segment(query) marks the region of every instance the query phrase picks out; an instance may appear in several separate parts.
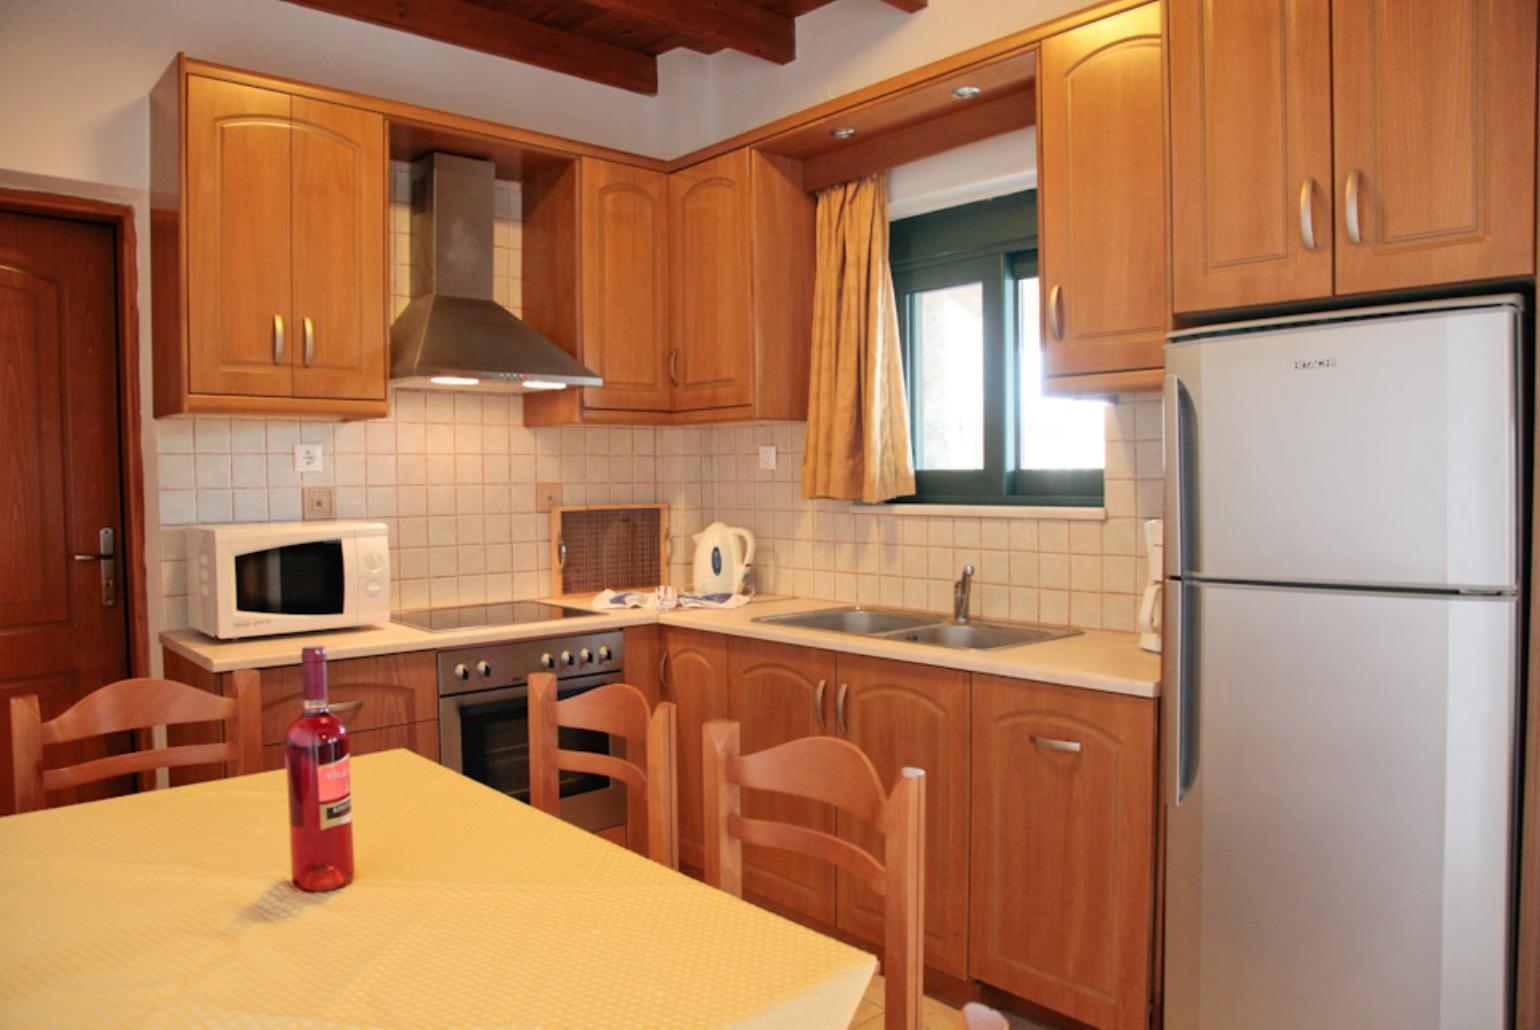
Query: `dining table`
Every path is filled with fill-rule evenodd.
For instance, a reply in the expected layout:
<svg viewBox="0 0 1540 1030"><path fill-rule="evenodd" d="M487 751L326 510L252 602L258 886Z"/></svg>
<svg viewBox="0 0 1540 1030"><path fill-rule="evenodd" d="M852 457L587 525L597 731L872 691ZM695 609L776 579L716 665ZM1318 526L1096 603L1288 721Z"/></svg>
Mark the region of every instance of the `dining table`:
<svg viewBox="0 0 1540 1030"><path fill-rule="evenodd" d="M304 893L290 882L287 783L281 769L0 818L0 1026L397 1026L846 1028L875 970L875 957L704 884L405 750L352 758L355 879L330 893Z"/></svg>

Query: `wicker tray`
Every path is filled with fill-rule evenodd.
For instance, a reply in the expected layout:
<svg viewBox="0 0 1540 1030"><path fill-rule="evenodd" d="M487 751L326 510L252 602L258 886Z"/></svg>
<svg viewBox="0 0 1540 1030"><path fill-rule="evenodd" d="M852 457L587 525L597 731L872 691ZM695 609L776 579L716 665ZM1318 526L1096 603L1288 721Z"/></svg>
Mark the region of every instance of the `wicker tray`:
<svg viewBox="0 0 1540 1030"><path fill-rule="evenodd" d="M558 507L552 508L552 554L553 586L559 594L596 592L605 589L625 590L656 587L667 583L669 565L666 553L669 520L667 504L620 504Z"/></svg>

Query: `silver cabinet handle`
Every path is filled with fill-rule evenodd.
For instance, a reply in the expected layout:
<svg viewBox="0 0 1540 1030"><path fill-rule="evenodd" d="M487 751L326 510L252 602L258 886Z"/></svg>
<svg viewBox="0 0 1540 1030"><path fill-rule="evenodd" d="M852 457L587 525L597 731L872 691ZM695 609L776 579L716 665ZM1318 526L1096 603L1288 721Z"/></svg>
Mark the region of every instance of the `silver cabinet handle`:
<svg viewBox="0 0 1540 1030"><path fill-rule="evenodd" d="M1192 503L1193 497L1192 463L1197 453L1195 415L1192 396L1179 376L1168 372L1163 379L1163 428L1166 476L1164 486L1165 529L1163 555L1165 575L1184 575L1192 569L1197 559L1195 540L1196 505Z"/></svg>
<svg viewBox="0 0 1540 1030"><path fill-rule="evenodd" d="M1060 285L1054 285L1050 291L1048 309L1051 332L1056 340L1063 340L1062 289Z"/></svg>
<svg viewBox="0 0 1540 1030"><path fill-rule="evenodd" d="M116 581L115 532L110 526L99 529L98 542L99 551L95 553L76 553L72 555L74 561L78 562L99 561L99 582L101 594L101 606L106 607L114 607L116 603Z"/></svg>
<svg viewBox="0 0 1540 1030"><path fill-rule="evenodd" d="M1163 762L1168 801L1173 807L1181 805L1194 786L1198 775L1201 687L1197 660L1198 608L1201 604L1198 590L1185 583L1172 583L1165 592L1166 606L1163 632L1161 706Z"/></svg>
<svg viewBox="0 0 1540 1030"><path fill-rule="evenodd" d="M1044 749L1068 752L1079 753L1082 749L1082 744L1078 741L1050 738L1037 735L1031 737L1034 744Z"/></svg>
<svg viewBox="0 0 1540 1030"><path fill-rule="evenodd" d="M676 387L680 386L677 371L677 367L679 352L679 348L673 348L670 352L668 363L668 375L672 385Z"/></svg>
<svg viewBox="0 0 1540 1030"><path fill-rule="evenodd" d="M840 683L836 699L836 722L839 733L843 736L849 736L849 731L845 712L846 700L849 688L847 683Z"/></svg>
<svg viewBox="0 0 1540 1030"><path fill-rule="evenodd" d="M302 324L303 334L303 363L306 368L311 366L314 355L314 327L312 319L308 316L303 318Z"/></svg>
<svg viewBox="0 0 1540 1030"><path fill-rule="evenodd" d="M1345 215L1346 231L1349 241L1356 245L1361 243L1361 233L1359 209L1359 199L1361 180L1361 173L1357 168L1348 173L1345 189Z"/></svg>
<svg viewBox="0 0 1540 1030"><path fill-rule="evenodd" d="M330 711L335 715L355 712L361 709L364 703L364 699L355 699L355 700L337 703L333 703L328 705Z"/></svg>
<svg viewBox="0 0 1540 1030"><path fill-rule="evenodd" d="M1307 176L1302 183L1299 196L1299 212L1300 232L1304 248L1308 251L1313 251L1317 249L1317 242L1315 236L1313 221L1313 206L1312 202L1315 185L1313 178Z"/></svg>
<svg viewBox="0 0 1540 1030"><path fill-rule="evenodd" d="M827 730L827 725L823 715L823 701L826 693L827 681L821 679L816 686L813 698L813 712L815 721L820 731Z"/></svg>
<svg viewBox="0 0 1540 1030"><path fill-rule="evenodd" d="M558 540L557 553L558 569L564 569L568 556L568 550L567 546L563 540Z"/></svg>
<svg viewBox="0 0 1540 1030"><path fill-rule="evenodd" d="M671 689L667 680L666 671L666 665L668 657L667 650L660 652L658 664L658 677L660 690L666 691Z"/></svg>
<svg viewBox="0 0 1540 1030"><path fill-rule="evenodd" d="M276 313L273 317L273 363L277 365L282 364L285 351L285 330L283 317Z"/></svg>

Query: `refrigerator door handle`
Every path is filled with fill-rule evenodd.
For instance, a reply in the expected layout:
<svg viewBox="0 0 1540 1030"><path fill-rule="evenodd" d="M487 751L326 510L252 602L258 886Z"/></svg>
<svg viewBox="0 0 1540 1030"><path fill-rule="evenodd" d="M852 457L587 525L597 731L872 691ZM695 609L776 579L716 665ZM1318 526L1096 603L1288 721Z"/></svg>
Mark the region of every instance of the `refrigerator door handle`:
<svg viewBox="0 0 1540 1030"><path fill-rule="evenodd" d="M1168 603L1163 647L1162 734L1164 752L1163 761L1168 799L1173 807L1180 806L1195 783L1198 763L1198 686L1196 672L1197 643L1195 639L1197 620L1193 611L1197 603L1195 589L1183 582L1171 582L1166 592Z"/></svg>
<svg viewBox="0 0 1540 1030"><path fill-rule="evenodd" d="M1164 551L1165 573L1171 576L1185 575L1191 566L1190 500L1193 496L1190 471L1194 447L1190 394L1179 376L1168 372L1164 377L1163 408L1166 477L1164 505L1166 525Z"/></svg>

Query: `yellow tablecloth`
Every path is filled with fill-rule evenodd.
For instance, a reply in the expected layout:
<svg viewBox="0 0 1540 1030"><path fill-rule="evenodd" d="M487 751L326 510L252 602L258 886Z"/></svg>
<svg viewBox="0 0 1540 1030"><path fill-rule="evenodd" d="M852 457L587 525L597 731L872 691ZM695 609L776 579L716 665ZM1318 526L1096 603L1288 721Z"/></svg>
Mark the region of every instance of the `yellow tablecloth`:
<svg viewBox="0 0 1540 1030"><path fill-rule="evenodd" d="M874 958L684 877L403 750L354 759L356 881L332 895L306 895L288 882L287 804L282 772L266 773L0 819L0 1026L235 1025L622 1027L846 1027L874 970Z"/></svg>

